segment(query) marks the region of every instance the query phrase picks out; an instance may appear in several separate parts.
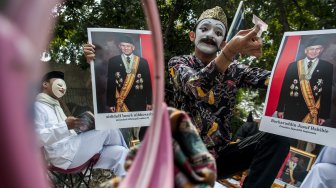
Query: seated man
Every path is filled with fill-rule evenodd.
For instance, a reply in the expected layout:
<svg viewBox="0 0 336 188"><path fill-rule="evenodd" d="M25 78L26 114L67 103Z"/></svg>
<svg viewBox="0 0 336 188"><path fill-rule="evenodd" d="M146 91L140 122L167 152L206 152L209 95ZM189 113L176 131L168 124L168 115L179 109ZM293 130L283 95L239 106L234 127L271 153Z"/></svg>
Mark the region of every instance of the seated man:
<svg viewBox="0 0 336 188"><path fill-rule="evenodd" d="M66 85L64 81L64 73L57 71L53 71L46 74L43 78L41 88L41 93L37 94L35 105L35 123L40 142L45 152L48 162L57 167L64 169L78 167L90 159L95 153L101 153L100 158L93 168L109 169L113 171L116 175L121 176L125 175L124 164L125 158L128 152L127 146L121 133L118 129L108 130L104 131L92 130L84 132L78 132L78 135L73 129L81 126L83 122L81 119L73 117L66 117L62 109L58 100L60 98L66 93Z"/></svg>
<svg viewBox="0 0 336 188"><path fill-rule="evenodd" d="M328 188L335 187L336 183L336 174L335 176L336 168L336 149L331 147L324 147L318 157L315 163L301 185L301 187L306 188Z"/></svg>

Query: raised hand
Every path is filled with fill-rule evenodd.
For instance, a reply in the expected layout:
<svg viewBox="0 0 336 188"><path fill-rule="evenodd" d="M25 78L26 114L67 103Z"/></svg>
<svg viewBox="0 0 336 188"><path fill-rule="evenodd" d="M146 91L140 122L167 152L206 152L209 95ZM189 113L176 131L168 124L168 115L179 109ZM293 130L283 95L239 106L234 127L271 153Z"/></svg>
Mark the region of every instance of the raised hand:
<svg viewBox="0 0 336 188"><path fill-rule="evenodd" d="M259 32L260 28L257 24L254 28L246 30L242 30L237 33L225 46L225 47L230 54L235 55L239 53L243 55L249 55L259 57L262 55L262 41L260 37L257 37L257 33Z"/></svg>
<svg viewBox="0 0 336 188"><path fill-rule="evenodd" d="M84 50L84 54L86 58L87 62L87 63L91 63L91 61L95 59L95 46L93 44L87 43L88 44L84 44L83 48Z"/></svg>

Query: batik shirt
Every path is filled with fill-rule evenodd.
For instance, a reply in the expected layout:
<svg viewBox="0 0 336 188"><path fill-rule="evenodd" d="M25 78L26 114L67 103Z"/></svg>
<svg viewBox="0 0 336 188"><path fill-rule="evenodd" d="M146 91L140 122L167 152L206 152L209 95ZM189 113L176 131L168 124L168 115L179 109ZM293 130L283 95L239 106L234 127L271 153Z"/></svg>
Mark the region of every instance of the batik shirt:
<svg viewBox="0 0 336 188"><path fill-rule="evenodd" d="M193 122L197 128L203 141L213 155L217 158L217 152L224 148L231 140L231 133L230 122L232 117L235 104L236 95L239 88L249 86L256 88L266 88L270 72L257 68L252 68L236 62L231 63L228 68L224 73L220 73L216 68L215 61L211 61L208 65L203 64L195 55L186 55L172 58L168 64L170 77L173 84L174 92L174 102L176 108L186 111L191 117Z"/></svg>

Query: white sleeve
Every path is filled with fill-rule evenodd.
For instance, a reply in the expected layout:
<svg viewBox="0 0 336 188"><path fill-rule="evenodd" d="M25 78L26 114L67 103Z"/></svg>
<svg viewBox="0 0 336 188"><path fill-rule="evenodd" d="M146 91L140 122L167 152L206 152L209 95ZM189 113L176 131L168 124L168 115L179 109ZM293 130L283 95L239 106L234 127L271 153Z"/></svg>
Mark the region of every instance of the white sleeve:
<svg viewBox="0 0 336 188"><path fill-rule="evenodd" d="M57 123L57 119L55 119L56 115L50 113L54 111L49 111L44 107L40 104L36 104L35 107L35 121L36 131L38 135L41 145L44 146L50 145L66 137L70 136L70 133L65 122Z"/></svg>

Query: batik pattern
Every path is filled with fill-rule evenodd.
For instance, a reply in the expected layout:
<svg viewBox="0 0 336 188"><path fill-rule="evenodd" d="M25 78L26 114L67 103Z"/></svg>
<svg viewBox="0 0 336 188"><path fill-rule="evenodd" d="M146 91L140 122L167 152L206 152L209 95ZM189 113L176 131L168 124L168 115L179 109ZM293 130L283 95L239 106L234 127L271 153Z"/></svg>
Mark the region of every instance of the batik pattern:
<svg viewBox="0 0 336 188"><path fill-rule="evenodd" d="M216 68L215 61L210 62L208 65L204 65L196 56L192 55L176 56L170 60L168 64L169 72L174 91L174 99L175 107L187 112L192 118L192 121L196 126L203 141L214 156L217 157L216 153L227 145L231 140L231 132L230 123L236 101L237 90L241 87L266 88L268 83L270 72L257 68L251 68L237 62L233 62L224 73L220 73Z"/></svg>
<svg viewBox="0 0 336 188"><path fill-rule="evenodd" d="M211 155L202 141L195 126L192 124L191 120L188 115L184 112L173 108L168 108L170 118L172 134L172 143L174 158L174 181L175 187L181 188L192 187L198 188L213 187L215 182L217 173L216 168L216 163L214 157ZM133 162L135 158L137 152L141 146L141 144L131 148L126 159L125 169L129 169Z"/></svg>

